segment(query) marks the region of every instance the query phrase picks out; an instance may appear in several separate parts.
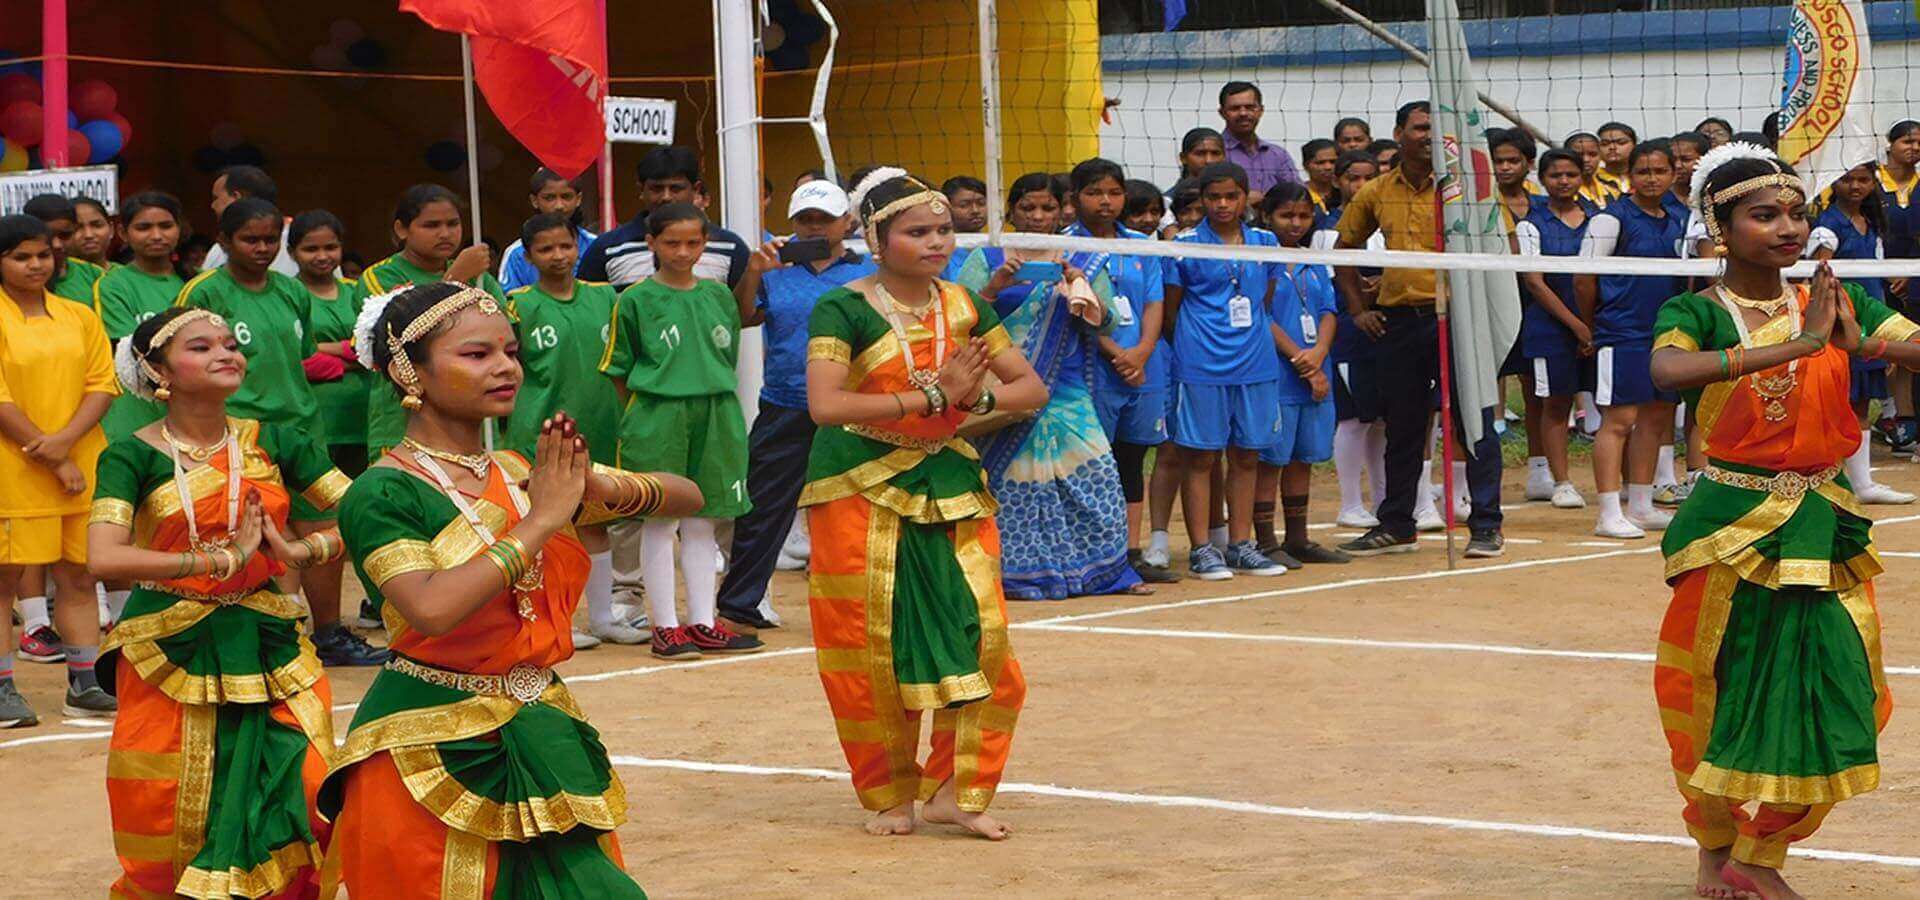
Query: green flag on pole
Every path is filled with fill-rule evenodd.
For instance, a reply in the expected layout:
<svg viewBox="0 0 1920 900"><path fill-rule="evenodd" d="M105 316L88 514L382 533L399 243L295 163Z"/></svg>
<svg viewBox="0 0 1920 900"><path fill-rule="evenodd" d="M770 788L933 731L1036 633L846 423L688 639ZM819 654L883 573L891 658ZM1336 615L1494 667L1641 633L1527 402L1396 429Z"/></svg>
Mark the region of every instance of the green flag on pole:
<svg viewBox="0 0 1920 900"><path fill-rule="evenodd" d="M1456 0L1428 0L1433 154L1443 247L1446 252L1498 254L1510 253L1509 238L1484 132L1491 125L1481 105ZM1502 403L1497 374L1520 331L1521 305L1517 281L1513 273L1453 270L1446 273L1449 296L1447 309L1457 416L1464 431L1469 452L1484 434L1484 411Z"/></svg>

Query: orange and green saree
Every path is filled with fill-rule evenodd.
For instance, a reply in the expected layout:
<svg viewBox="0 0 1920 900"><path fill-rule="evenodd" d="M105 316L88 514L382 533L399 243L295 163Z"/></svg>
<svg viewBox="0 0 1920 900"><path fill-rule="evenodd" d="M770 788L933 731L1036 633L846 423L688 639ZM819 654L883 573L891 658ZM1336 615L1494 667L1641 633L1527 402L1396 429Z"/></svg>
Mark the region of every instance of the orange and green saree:
<svg viewBox="0 0 1920 900"><path fill-rule="evenodd" d="M820 429L811 452L802 499L813 541L808 594L819 670L859 800L867 809L882 810L932 796L948 779L954 780L959 808L977 813L988 808L1005 765L1026 685L1008 643L995 504L976 451L955 432L965 415L951 408L945 415ZM810 320L809 358L833 360L848 365L847 388L876 393L913 391L899 339L863 295L842 287L821 297ZM949 353L971 337L982 337L995 355L1011 344L993 309L956 284L941 282L941 304L904 330L917 366L936 369L937 315L944 315ZM923 765L917 755L922 712L933 710L931 755Z"/></svg>
<svg viewBox="0 0 1920 900"><path fill-rule="evenodd" d="M1878 786L1877 737L1893 708L1882 668L1880 625L1871 579L1883 570L1871 543L1869 520L1840 470L1863 436L1849 404L1850 356L1831 346L1793 363L1685 392L1704 432L1710 464L1664 534L1665 575L1675 592L1660 630L1654 682L1688 830L1704 849L1727 848L1739 862L1779 868L1791 843L1812 834L1834 804ZM1713 350L1785 343L1799 330L1804 288L1795 303L1763 326L1749 329L1735 308L1709 296L1687 293L1669 300L1658 313L1655 349ZM1864 333L1891 340L1908 341L1920 328L1849 284L1847 290Z"/></svg>
<svg viewBox="0 0 1920 900"><path fill-rule="evenodd" d="M315 890L328 829L314 813L312 800L334 748L329 686L311 643L299 630L307 609L298 598L278 593L271 579L283 569L258 553L230 578L194 577L138 585L101 651L101 680L120 700L108 756L107 787L115 848L123 870L110 892L119 898L310 897ZM223 541L229 533L229 454L222 452L184 472L195 520L190 527L169 455L132 435L114 441L101 457L91 521L128 527L137 546L158 551L187 552L194 527L203 541ZM266 513L285 530L293 490L318 509L331 507L349 484L321 447L297 429L232 418L229 426L241 460L237 496L256 490Z"/></svg>
<svg viewBox="0 0 1920 900"><path fill-rule="evenodd" d="M479 898L639 898L645 895L623 867L614 830L626 821L626 795L596 731L552 668L573 654L571 623L590 570L587 553L571 529L549 540L541 552L543 578L535 591L504 591L449 632L435 637L416 631L380 588L403 574L456 567L486 550L484 540L440 488L399 469L375 466L357 480L341 505L342 536L369 597L380 611L395 658L373 679L319 795L319 809L335 823L332 851L339 859L341 880L353 900L393 897L475 900ZM505 536L518 521L529 464L516 453L498 452L484 494L466 500L494 536ZM577 521L587 525L607 517L590 505Z"/></svg>

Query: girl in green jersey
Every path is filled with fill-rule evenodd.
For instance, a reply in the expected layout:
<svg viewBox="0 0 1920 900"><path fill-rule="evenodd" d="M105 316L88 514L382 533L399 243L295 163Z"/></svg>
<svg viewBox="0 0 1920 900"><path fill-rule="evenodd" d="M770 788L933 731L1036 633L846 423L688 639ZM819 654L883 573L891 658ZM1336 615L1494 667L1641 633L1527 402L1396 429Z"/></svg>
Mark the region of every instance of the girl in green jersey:
<svg viewBox="0 0 1920 900"><path fill-rule="evenodd" d="M522 227L520 237L525 258L538 272L538 281L510 292L507 308L516 325L524 380L513 411L504 424L504 446L531 458L545 421L558 412L573 418L595 464L616 465L621 411L616 387L597 370L610 332L617 294L608 283L581 281L573 275L579 249L572 226L563 215L547 213L533 216ZM637 645L649 641L649 632L617 620L613 602L613 562L606 526L578 526L578 533L589 554L590 567L585 592L592 637L613 643Z"/></svg>
<svg viewBox="0 0 1920 900"><path fill-rule="evenodd" d="M464 236L459 199L449 189L435 183L420 183L403 191L392 218L392 234L399 251L367 268L361 278L364 296L383 294L414 285L425 285L445 280L466 283L492 294L503 307L507 298L491 272L491 254L485 244L477 241L463 250ZM398 444L405 431L406 414L391 386L375 383L370 386L367 441L370 457L376 457Z"/></svg>

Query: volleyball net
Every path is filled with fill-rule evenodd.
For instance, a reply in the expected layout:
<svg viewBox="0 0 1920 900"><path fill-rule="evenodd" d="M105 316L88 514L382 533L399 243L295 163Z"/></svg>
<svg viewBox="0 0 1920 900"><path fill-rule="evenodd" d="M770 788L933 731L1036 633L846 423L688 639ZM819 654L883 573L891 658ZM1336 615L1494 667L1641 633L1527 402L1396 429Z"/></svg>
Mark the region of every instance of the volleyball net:
<svg viewBox="0 0 1920 900"><path fill-rule="evenodd" d="M1257 117L1253 134L1265 144L1248 167L1257 192L1274 178L1309 180L1314 169L1349 168L1342 155L1362 154L1376 176L1395 163L1395 111L1436 92L1429 68L1432 30L1426 0L995 0L850 0L830 4L839 29L833 69L820 106L841 180L872 164L901 164L938 185L955 175L980 179L998 216L1007 213L1009 184L1028 172L1062 175L1083 159L1105 156L1160 193L1170 222L1195 222L1189 175L1207 160L1249 161L1243 120ZM1911 0L1671 1L1652 12L1617 12L1615 0L1458 0L1459 25L1479 95L1479 133L1462 139L1463 155L1490 154L1486 129L1513 129L1527 138L1527 192L1542 193L1537 156L1563 146L1602 171L1585 178L1622 193L1631 189L1624 158L1634 144L1703 133L1715 144L1737 134L1765 134L1819 188L1853 164L1885 160L1892 126L1920 115L1920 23ZM1514 256L1510 253L1118 245L1051 234L1029 227L998 234L1002 246L1395 267L1508 271L1711 275L1719 265L1710 260ZM777 198L801 171L819 165L808 134L768 127L765 164ZM763 102L769 115L792 114L817 86L808 78L785 78L771 52ZM1906 276L1913 261L1837 260L1842 276ZM776 49L797 31L781 12L806 17L811 0L772 5L771 43ZM1337 205L1338 177L1313 185L1327 206ZM1689 151L1682 149L1678 175L1683 196ZM997 24L985 42L978 24L987 17ZM1494 177L1485 161L1475 177Z"/></svg>

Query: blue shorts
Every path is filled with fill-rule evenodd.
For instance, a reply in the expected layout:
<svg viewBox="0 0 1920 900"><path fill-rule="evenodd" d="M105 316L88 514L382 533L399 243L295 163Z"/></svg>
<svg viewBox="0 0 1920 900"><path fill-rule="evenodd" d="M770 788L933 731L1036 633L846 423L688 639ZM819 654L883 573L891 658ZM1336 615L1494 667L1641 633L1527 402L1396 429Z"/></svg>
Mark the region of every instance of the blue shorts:
<svg viewBox="0 0 1920 900"><path fill-rule="evenodd" d="M1654 385L1650 373L1651 347L1642 345L1615 345L1599 347L1593 360L1594 372L1594 399L1598 406L1625 406L1656 402L1677 402L1677 393L1659 391Z"/></svg>
<svg viewBox="0 0 1920 900"><path fill-rule="evenodd" d="M1871 366L1874 361L1862 361L1857 359L1853 362L1850 381L1850 403L1863 404L1876 400L1888 400L1891 395L1886 365Z"/></svg>
<svg viewBox="0 0 1920 900"><path fill-rule="evenodd" d="M1170 416L1172 441L1181 447L1198 450L1220 450L1229 447L1258 450L1272 445L1278 438L1279 414L1279 389L1277 379L1241 385L1174 384L1175 399Z"/></svg>
<svg viewBox="0 0 1920 900"><path fill-rule="evenodd" d="M1137 392L1118 390L1106 384L1098 384L1093 393L1094 404L1101 424L1110 442L1150 446L1157 446L1167 441L1167 390L1162 387L1148 388Z"/></svg>
<svg viewBox="0 0 1920 900"><path fill-rule="evenodd" d="M1325 462L1331 458L1333 437L1337 422L1332 402L1321 401L1301 404L1283 404L1280 408L1280 433L1278 442L1260 452L1260 462L1274 466L1284 466L1294 462L1307 463Z"/></svg>
<svg viewBox="0 0 1920 900"><path fill-rule="evenodd" d="M1362 422L1373 422L1383 417L1381 400L1377 383L1377 363L1370 350L1365 357L1336 362L1333 368L1332 390L1337 419L1342 421L1356 419Z"/></svg>
<svg viewBox="0 0 1920 900"><path fill-rule="evenodd" d="M1533 382L1533 395L1538 398L1571 397L1580 391L1592 389L1585 360L1576 354L1554 354L1548 356L1534 357L1529 360Z"/></svg>

